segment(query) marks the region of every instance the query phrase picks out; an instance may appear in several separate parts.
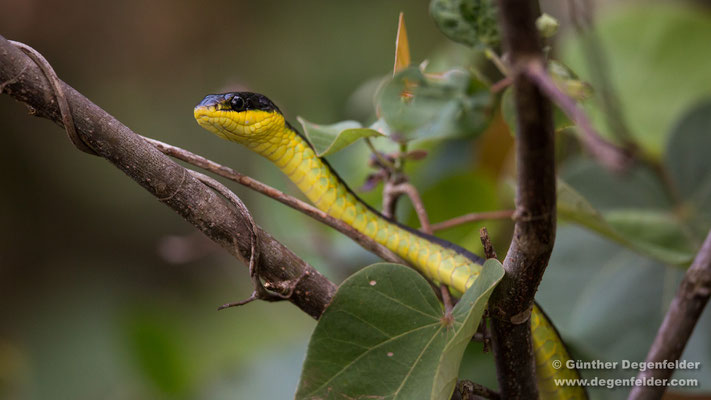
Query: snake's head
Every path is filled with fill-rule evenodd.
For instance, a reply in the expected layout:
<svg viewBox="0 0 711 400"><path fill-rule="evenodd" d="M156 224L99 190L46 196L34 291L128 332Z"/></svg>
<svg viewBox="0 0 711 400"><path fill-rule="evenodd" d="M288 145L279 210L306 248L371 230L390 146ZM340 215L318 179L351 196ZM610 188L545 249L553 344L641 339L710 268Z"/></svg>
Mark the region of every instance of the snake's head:
<svg viewBox="0 0 711 400"><path fill-rule="evenodd" d="M248 92L231 92L229 93L207 95L194 109L194 117L201 126L211 132L223 138L245 144L252 142L262 142L271 134L280 130L286 124L281 112L267 97L260 94Z"/></svg>

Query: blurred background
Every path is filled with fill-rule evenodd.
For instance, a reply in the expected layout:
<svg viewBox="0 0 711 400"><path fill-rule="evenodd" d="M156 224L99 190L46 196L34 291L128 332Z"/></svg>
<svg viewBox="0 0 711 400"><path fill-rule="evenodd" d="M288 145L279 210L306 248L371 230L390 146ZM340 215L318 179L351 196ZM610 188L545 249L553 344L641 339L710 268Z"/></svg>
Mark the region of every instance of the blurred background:
<svg viewBox="0 0 711 400"><path fill-rule="evenodd" d="M0 125L5 142L0 148L0 305L0 399L122 399L155 398L211 399L292 398L314 320L288 303L257 303L216 313L216 306L249 296L248 270L109 164L74 150L62 130L50 122L29 116L24 106L0 95ZM392 73L398 12L405 12L413 63L429 60L431 69L480 63L482 54L447 40L428 15L428 1L292 2L168 1L0 0L0 35L31 45L49 60L61 78L138 133L191 150L295 195L295 189L266 161L210 135L193 121L192 108L206 93L248 89L268 95L295 124L297 115L320 124L352 118L367 123L374 119L373 96L380 82ZM577 227L562 225L551 266L541 289L541 300L581 358L643 358L683 271L637 255ZM603 1L599 5L606 51L639 55L636 60L611 66L634 129L636 121L647 121L645 104L633 105L637 81L625 85L654 54L696 43L688 55L681 49L674 58L697 78L689 85L676 64L649 70L647 84L661 80L669 113L664 121L653 120L649 154L661 154L666 133L691 105L711 92L709 77L698 77L711 69L711 52L699 51L711 36L708 10L697 4L664 5L674 9L677 27L690 29L655 36L654 24L638 36L635 5L608 11ZM433 223L470 212L512 208L512 138L500 114L492 110L489 128L476 140L463 139L415 145L429 150L428 159L408 169L424 198ZM337 283L376 259L342 236L271 200L230 184L254 214L257 223ZM597 206L619 207L621 198L631 204L655 197L632 189L634 184L603 172L565 139L562 148L575 156L561 156L561 172ZM367 146L359 142L330 159L353 189L362 186L369 171ZM562 58L585 72L563 1L543 1L543 8L561 21ZM473 345L463 365L463 377L496 387L491 357ZM441 235L479 253L478 223L446 231ZM707 310L685 359L711 360L711 345L697 337L711 328ZM505 254L513 224L506 221L486 222L500 255ZM399 218L416 225L416 218L403 200ZM693 373L708 385L710 363ZM370 204L379 205L379 190L361 194ZM642 295L623 285L645 281ZM609 309L623 309L609 324ZM646 298L662 299L648 311ZM600 254L611 255L602 269ZM610 274L625 275L611 284ZM661 98L646 98L657 106Z"/></svg>

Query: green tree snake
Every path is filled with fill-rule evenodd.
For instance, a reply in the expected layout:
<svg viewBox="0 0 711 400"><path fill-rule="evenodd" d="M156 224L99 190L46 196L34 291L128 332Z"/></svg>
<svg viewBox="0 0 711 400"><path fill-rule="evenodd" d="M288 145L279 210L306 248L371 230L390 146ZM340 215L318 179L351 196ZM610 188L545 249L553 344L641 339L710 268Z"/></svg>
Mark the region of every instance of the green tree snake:
<svg viewBox="0 0 711 400"><path fill-rule="evenodd" d="M448 242L405 226L385 217L365 203L344 183L324 159L318 157L307 140L287 122L279 109L264 95L247 92L208 95L194 108L194 116L200 126L222 138L239 143L274 163L308 198L315 206L335 218L343 221L358 231L386 247L411 264L432 281L447 285L456 293L464 293L479 276L484 260L464 249ZM551 323L538 306L534 306L531 323L538 386L541 399L587 399L584 388L577 386L556 386L554 379L579 379L576 369L567 369L564 364L570 357L568 351ZM553 367L553 360L560 360L564 366L558 369Z"/></svg>

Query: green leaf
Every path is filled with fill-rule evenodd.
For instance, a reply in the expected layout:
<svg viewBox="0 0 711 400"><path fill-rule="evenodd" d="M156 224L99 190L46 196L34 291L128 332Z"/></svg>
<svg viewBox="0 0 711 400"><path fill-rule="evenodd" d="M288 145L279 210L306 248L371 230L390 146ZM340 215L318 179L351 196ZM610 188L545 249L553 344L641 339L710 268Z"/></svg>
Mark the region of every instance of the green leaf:
<svg viewBox="0 0 711 400"><path fill-rule="evenodd" d="M386 136L390 136L392 133L389 126L387 124L383 118L380 118L377 120L369 126L369 129L372 129L377 131L383 135Z"/></svg>
<svg viewBox="0 0 711 400"><path fill-rule="evenodd" d="M303 127L305 135L316 151L317 156L321 157L330 155L346 147L359 139L366 137L379 136L384 136L377 130L363 127L358 121L344 121L329 125L321 125L310 122L300 117L296 117Z"/></svg>
<svg viewBox="0 0 711 400"><path fill-rule="evenodd" d="M665 162L675 186L683 202L680 212L681 216L691 226L699 241L705 236L711 226L711 158L707 152L711 149L711 98L699 103L686 113L672 131L666 153Z"/></svg>
<svg viewBox="0 0 711 400"><path fill-rule="evenodd" d="M711 21L705 13L685 2L643 3L628 2L626 7L610 7L596 19L594 35L598 38L606 61L611 87L619 97L621 109L631 134L646 152L657 157L661 156L672 126L682 113L701 98L711 93L711 53L708 48L711 41ZM563 60L586 81L591 82L596 89L597 101L586 103L586 108L597 130L613 138L606 122L606 113L600 102L605 91L594 77L598 76L588 58L590 37L576 37L564 42L560 53Z"/></svg>
<svg viewBox="0 0 711 400"><path fill-rule="evenodd" d="M665 166L669 172L671 190L675 191L680 204L670 200L657 177L644 168L637 167L622 175L614 175L590 163L572 163L572 167L566 167L566 180L585 191L582 196L565 184L561 184L559 190L559 210L561 217L580 224L639 253L672 265L683 265L688 263L711 226L711 160L706 153L711 144L711 99L699 103L686 114L675 127L671 135L665 159ZM598 205L599 212L582 197Z"/></svg>
<svg viewBox="0 0 711 400"><path fill-rule="evenodd" d="M455 69L439 75L426 75L415 66L403 70L397 74L383 88L378 99L378 106L385 121L394 133L393 138L399 141L405 141L419 139L436 139L476 135L482 133L490 117L489 111L491 96L488 90L467 71Z"/></svg>
<svg viewBox="0 0 711 400"><path fill-rule="evenodd" d="M454 387L464 349L476 329L489 296L503 275L503 268L498 261L489 260L485 264L480 276L453 309L453 322L447 323L442 307L428 283L415 270L396 264L377 264L367 267L350 277L341 285L332 302L322 316L311 338L296 398L301 399L377 398L382 399L449 399Z"/></svg>
<svg viewBox="0 0 711 400"><path fill-rule="evenodd" d="M548 60L548 70L556 85L560 89L576 101L582 101L592 97L592 88L588 83L581 81L573 71L561 62L556 60Z"/></svg>
<svg viewBox="0 0 711 400"><path fill-rule="evenodd" d="M504 122L508 125L511 135L515 136L516 131L517 127L517 119L512 89L509 87L504 90L504 91L501 97L501 111Z"/></svg>
<svg viewBox="0 0 711 400"><path fill-rule="evenodd" d="M481 49L486 47L497 48L500 43L500 38L497 21L497 7L493 0L432 0L430 4L430 13L440 30L451 40Z"/></svg>
<svg viewBox="0 0 711 400"><path fill-rule="evenodd" d="M603 212L612 210L634 208L665 210L673 209L673 205L658 177L652 170L643 165L634 165L623 174L614 173L602 167L590 158L578 157L567 160L561 171L561 178L579 193L596 209Z"/></svg>
<svg viewBox="0 0 711 400"><path fill-rule="evenodd" d="M636 243L639 250L645 251L656 259L672 264L685 264L691 261L695 251L683 226L679 221L677 217L667 212L655 210L633 209L609 211L604 213L605 220L622 236Z"/></svg>
<svg viewBox="0 0 711 400"><path fill-rule="evenodd" d="M565 182L558 180L558 201L557 210L561 219L576 223L641 254L671 265L683 265L690 262L694 254L694 249L690 244L678 219L663 211L657 210L630 209L610 211L603 215L599 212L583 197Z"/></svg>
<svg viewBox="0 0 711 400"><path fill-rule="evenodd" d="M611 239L616 240L620 240L619 236L598 211L581 195L571 187L561 180L558 180L557 187L557 209L558 215L561 219L576 223Z"/></svg>

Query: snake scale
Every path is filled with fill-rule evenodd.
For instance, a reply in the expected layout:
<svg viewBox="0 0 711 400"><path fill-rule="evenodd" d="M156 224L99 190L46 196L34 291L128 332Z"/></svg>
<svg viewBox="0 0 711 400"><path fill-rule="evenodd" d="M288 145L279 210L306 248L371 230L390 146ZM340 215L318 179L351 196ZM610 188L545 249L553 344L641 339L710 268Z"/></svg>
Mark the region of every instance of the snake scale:
<svg viewBox="0 0 711 400"><path fill-rule="evenodd" d="M194 108L194 116L200 126L222 138L239 143L274 163L306 196L315 206L335 218L343 221L370 238L383 245L410 263L433 281L445 284L458 293L463 293L470 287L480 274L484 260L462 248L440 239L405 226L386 218L358 198L340 178L324 159L318 157L309 143L285 119L278 107L264 95L248 92L234 92L207 96ZM587 399L584 388L577 386L556 386L554 379L579 378L577 370L564 368L556 369L552 367L553 360L559 360L564 364L570 358L565 346L551 323L536 305L531 318L532 333L537 371L537 381L542 399Z"/></svg>

